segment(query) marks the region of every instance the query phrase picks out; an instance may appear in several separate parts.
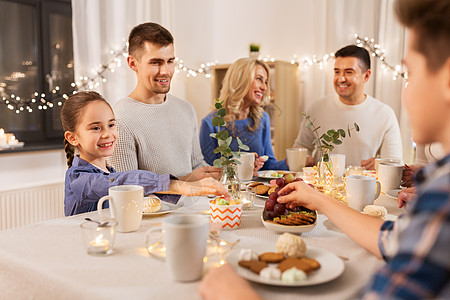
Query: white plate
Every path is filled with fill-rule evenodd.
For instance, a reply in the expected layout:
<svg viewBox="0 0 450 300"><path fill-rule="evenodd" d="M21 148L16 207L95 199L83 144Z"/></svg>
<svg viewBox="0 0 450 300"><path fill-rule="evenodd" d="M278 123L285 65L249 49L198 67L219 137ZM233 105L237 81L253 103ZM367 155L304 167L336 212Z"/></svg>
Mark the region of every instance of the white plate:
<svg viewBox="0 0 450 300"><path fill-rule="evenodd" d="M157 216L169 213L177 210L181 208L182 208L184 203L180 201L176 204L173 204L165 202L161 200L161 210L157 212L149 213L144 212L143 215L144 216ZM158 197L154 196L144 197L146 198L155 198L159 199Z"/></svg>
<svg viewBox="0 0 450 300"><path fill-rule="evenodd" d="M262 195L256 194L256 196L264 199L268 199L268 195ZM248 184L254 183L256 181L252 181L248 183L245 187L247 188ZM261 183L259 185L263 184L263 185L267 186L271 187L270 186L269 184ZM242 191L242 188L241 189Z"/></svg>
<svg viewBox="0 0 450 300"><path fill-rule="evenodd" d="M297 225L299 226L284 225L265 221L264 217L265 211L266 213L265 208L264 208L261 214L261 219L264 226L268 229L275 232L279 233L283 233L287 232L296 234L300 234L302 233L311 231L316 225L317 223L317 211L316 214L316 218L313 224L307 225Z"/></svg>
<svg viewBox="0 0 450 300"><path fill-rule="evenodd" d="M403 189L393 189L395 190L390 190L386 192L386 195L390 197L390 198L397 199L399 192Z"/></svg>
<svg viewBox="0 0 450 300"><path fill-rule="evenodd" d="M268 179L277 179L282 177L279 177L271 176L270 173L277 172L282 172L283 174L288 173L290 172L288 171L283 171L269 170L266 170L262 171L258 171L257 173L259 178Z"/></svg>
<svg viewBox="0 0 450 300"><path fill-rule="evenodd" d="M259 276L248 269L238 265L240 249L236 249L230 252L230 253L226 260L230 263L241 276L251 281L269 285L280 286L307 286L321 284L332 280L340 276L343 272L345 267L343 261L336 255L324 249L312 247L308 247L305 256L316 259L320 263L321 267L309 274L306 280L304 281L293 283L285 283L277 279L264 279ZM265 243L261 243L249 248L259 254L266 252L272 252L276 251L274 245L270 246Z"/></svg>
<svg viewBox="0 0 450 300"><path fill-rule="evenodd" d="M386 216L385 214L385 219L383 220L388 221L394 221L398 219L398 216L393 215L389 214L387 214Z"/></svg>

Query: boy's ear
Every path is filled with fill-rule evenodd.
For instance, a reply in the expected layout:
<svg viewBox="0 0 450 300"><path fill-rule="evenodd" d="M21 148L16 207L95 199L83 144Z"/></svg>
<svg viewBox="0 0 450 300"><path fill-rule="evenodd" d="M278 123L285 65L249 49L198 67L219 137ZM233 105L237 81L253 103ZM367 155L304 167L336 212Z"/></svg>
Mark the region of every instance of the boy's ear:
<svg viewBox="0 0 450 300"><path fill-rule="evenodd" d="M66 131L64 134L65 139L69 142L72 146L77 147L79 144L78 140L75 134L76 133L74 133L70 131Z"/></svg>
<svg viewBox="0 0 450 300"><path fill-rule="evenodd" d="M448 57L444 65L443 70L445 74L445 79L446 83L445 90L445 96L448 104L449 102L450 104L450 57Z"/></svg>

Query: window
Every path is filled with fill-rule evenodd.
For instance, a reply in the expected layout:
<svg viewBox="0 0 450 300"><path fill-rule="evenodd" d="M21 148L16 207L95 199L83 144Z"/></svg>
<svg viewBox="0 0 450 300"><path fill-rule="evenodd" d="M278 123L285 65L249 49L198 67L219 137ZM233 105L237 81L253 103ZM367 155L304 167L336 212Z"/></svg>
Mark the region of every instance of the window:
<svg viewBox="0 0 450 300"><path fill-rule="evenodd" d="M74 82L71 7L70 0L0 0L0 128L4 128L6 132L14 133L16 137L27 145L40 144L57 144L62 145L63 134L59 117L63 93L70 93L73 89L70 84ZM41 99L46 99L44 104Z"/></svg>

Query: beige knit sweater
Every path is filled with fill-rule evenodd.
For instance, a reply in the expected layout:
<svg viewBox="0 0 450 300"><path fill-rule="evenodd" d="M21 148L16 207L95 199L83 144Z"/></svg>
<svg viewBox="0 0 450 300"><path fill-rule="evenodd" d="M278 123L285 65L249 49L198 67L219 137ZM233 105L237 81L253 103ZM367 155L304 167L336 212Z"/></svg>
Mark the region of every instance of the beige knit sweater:
<svg viewBox="0 0 450 300"><path fill-rule="evenodd" d="M167 94L165 102L161 104L145 104L130 98L123 98L114 105L114 110L117 121L119 136L113 156L108 160L117 171L125 171L138 169L151 171L160 174L170 174L180 177L186 175L196 168L207 165L204 160L200 148L196 113L192 105L186 101Z"/></svg>

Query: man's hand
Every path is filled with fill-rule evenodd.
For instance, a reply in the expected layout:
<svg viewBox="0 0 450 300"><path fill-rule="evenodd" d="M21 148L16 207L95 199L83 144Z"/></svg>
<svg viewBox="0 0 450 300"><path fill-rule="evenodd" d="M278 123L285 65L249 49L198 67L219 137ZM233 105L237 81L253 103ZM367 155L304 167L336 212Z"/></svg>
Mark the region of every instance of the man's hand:
<svg viewBox="0 0 450 300"><path fill-rule="evenodd" d="M362 160L361 163L361 167L363 167L367 170L374 170L375 168L375 157L371 157L373 158L370 158L366 160Z"/></svg>
<svg viewBox="0 0 450 300"><path fill-rule="evenodd" d="M312 156L308 155L306 159L305 166L306 167L313 167L315 164L314 158Z"/></svg>
<svg viewBox="0 0 450 300"><path fill-rule="evenodd" d="M220 179L222 175L222 169L211 166L204 166L206 167L201 167L196 169L192 172L186 175L179 178L181 180L190 182L193 181L197 181L201 179L211 177L215 179Z"/></svg>

